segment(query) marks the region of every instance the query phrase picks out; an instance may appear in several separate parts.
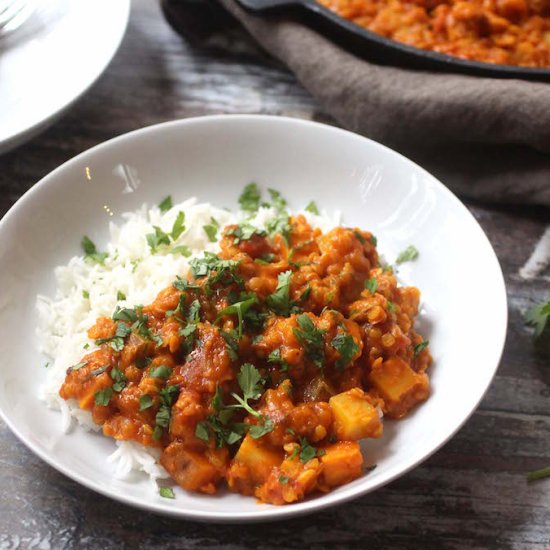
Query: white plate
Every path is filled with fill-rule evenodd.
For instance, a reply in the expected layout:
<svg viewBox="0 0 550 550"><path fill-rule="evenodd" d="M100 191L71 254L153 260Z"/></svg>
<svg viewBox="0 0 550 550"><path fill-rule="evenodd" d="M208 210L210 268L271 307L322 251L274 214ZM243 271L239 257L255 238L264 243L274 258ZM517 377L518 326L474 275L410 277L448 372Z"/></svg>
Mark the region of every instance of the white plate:
<svg viewBox="0 0 550 550"><path fill-rule="evenodd" d="M128 504L178 517L214 521L261 521L306 513L359 496L389 482L421 462L448 440L472 413L485 392L497 368L505 340L507 313L505 288L499 263L483 231L461 202L429 173L390 149L355 134L324 125L287 118L236 115L198 118L157 125L116 138L77 156L48 175L21 198L0 223L0 358L0 412L14 433L46 462L85 486ZM345 224L371 229L378 238L379 248L390 262L411 242L420 250L419 260L399 266L400 280L417 285L422 291L421 331L430 339L434 362L430 372L434 394L406 420L386 423L384 438L366 443L368 460L379 464L373 472L328 494L282 508L257 504L253 498L226 493L211 497L178 491L176 501L158 497L146 479L136 475L134 482L113 480L111 466L104 459L116 448L112 440L76 429L68 435L61 435L59 413L47 409L37 398L37 388L45 377L44 358L37 352L34 331L36 323L35 294L54 292L53 268L79 253L79 240L86 233L103 248L109 219L117 219L118 213L138 208L143 202L156 203L169 193L178 201L193 195L217 205L235 207L237 195L250 180L282 191L295 209L313 200L326 209L342 209ZM116 214L109 218L104 205Z"/></svg>
<svg viewBox="0 0 550 550"><path fill-rule="evenodd" d="M124 34L129 16L130 0L28 0L36 5L34 12L22 25L7 36L0 37L0 154L31 138L50 124L91 86L104 70L116 51Z"/></svg>

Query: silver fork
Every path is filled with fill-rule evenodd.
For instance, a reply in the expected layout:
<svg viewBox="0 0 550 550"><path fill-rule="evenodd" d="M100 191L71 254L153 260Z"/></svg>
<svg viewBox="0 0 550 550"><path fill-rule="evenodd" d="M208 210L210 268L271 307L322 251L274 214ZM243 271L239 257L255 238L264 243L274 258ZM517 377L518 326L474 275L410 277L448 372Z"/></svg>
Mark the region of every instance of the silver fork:
<svg viewBox="0 0 550 550"><path fill-rule="evenodd" d="M34 9L33 3L28 0L0 0L0 36L8 34L17 28L30 16Z"/></svg>

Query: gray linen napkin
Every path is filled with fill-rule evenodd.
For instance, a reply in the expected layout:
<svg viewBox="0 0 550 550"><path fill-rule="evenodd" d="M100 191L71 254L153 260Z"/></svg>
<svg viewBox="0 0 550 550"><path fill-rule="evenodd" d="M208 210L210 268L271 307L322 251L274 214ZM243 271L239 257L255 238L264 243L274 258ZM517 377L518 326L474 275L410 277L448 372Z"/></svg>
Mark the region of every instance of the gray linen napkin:
<svg viewBox="0 0 550 550"><path fill-rule="evenodd" d="M357 58L315 31L295 21L279 17L261 17L246 12L232 0L220 0L223 6L236 17L262 47L285 64L305 87L337 121L347 128L390 146L422 165L460 195L489 202L537 203L550 206L550 84L508 79L497 79L420 71L379 65Z"/></svg>

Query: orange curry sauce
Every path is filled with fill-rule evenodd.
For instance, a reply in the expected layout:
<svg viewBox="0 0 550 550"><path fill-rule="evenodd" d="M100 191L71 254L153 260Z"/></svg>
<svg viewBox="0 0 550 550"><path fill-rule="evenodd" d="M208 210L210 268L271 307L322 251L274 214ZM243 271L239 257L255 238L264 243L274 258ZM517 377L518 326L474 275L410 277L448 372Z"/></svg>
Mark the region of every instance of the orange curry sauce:
<svg viewBox="0 0 550 550"><path fill-rule="evenodd" d="M550 0L319 0L323 5L347 19L378 34L409 45L466 59L490 63L536 67L550 67Z"/></svg>
<svg viewBox="0 0 550 550"><path fill-rule="evenodd" d="M316 491L327 491L361 476L363 460L358 440L382 436L381 410L387 418L401 418L430 394L426 370L432 360L423 338L412 329L419 302L419 289L398 287L391 268L381 269L373 237L369 232L338 227L324 234L318 229L312 229L303 216L289 217L278 234L241 231L238 225L225 228L220 253L191 262L190 282L180 279L162 291L150 306L116 310L113 319L99 318L88 334L101 346L69 370L59 393L63 399L77 399L81 408L89 410L106 435L119 440L129 440L161 449L160 462L179 485L187 490L213 494L224 479L231 490L274 504L293 503Z"/></svg>

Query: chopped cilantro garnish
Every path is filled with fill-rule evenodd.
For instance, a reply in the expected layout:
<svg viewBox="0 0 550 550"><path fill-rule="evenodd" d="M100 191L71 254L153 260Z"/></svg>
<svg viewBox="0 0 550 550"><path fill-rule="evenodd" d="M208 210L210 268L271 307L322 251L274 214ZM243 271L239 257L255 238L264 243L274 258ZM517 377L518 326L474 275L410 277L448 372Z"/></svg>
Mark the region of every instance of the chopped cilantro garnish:
<svg viewBox="0 0 550 550"><path fill-rule="evenodd" d="M338 352L340 356L335 364L336 368L342 369L349 365L356 354L359 350L359 347L353 338L350 333L339 333L332 339L331 344Z"/></svg>
<svg viewBox="0 0 550 550"><path fill-rule="evenodd" d="M266 225L267 230L270 236L274 236L276 234L281 234L287 243L289 243L292 228L290 224L288 215L283 215L269 221Z"/></svg>
<svg viewBox="0 0 550 550"><path fill-rule="evenodd" d="M372 243L376 248L377 244L377 237L375 235L371 235L371 241Z"/></svg>
<svg viewBox="0 0 550 550"><path fill-rule="evenodd" d="M107 338L97 339L95 342L96 345L100 345L105 343L109 343L113 350L117 352L123 351L124 343L124 339L130 334L132 330L129 326L122 322L117 322L117 326L115 334L113 337Z"/></svg>
<svg viewBox="0 0 550 550"><path fill-rule="evenodd" d="M311 319L307 314L303 313L297 317L298 327L293 327L293 332L300 343L304 346L307 357L319 368L323 368L324 356L324 341L323 337L324 331L317 329Z"/></svg>
<svg viewBox="0 0 550 550"><path fill-rule="evenodd" d="M112 316L113 320L118 321L133 322L137 321L137 315L134 309L126 308L121 308L117 306Z"/></svg>
<svg viewBox="0 0 550 550"><path fill-rule="evenodd" d="M354 234L361 243L361 244L365 244L366 242L366 241L363 235L358 230L354 230Z"/></svg>
<svg viewBox="0 0 550 550"><path fill-rule="evenodd" d="M107 406L109 403L113 393L113 389L111 387L107 387L102 389L95 392L94 399L96 405L103 406Z"/></svg>
<svg viewBox="0 0 550 550"><path fill-rule="evenodd" d="M316 457L320 457L325 455L326 451L317 449L309 443L309 441L304 437L300 437L300 448L299 457L300 461L304 464Z"/></svg>
<svg viewBox="0 0 550 550"><path fill-rule="evenodd" d="M88 362L86 361L82 361L84 362L80 362L70 367L69 366L68 372L70 371L74 371L78 370L87 365ZM46 367L50 365L47 362Z"/></svg>
<svg viewBox="0 0 550 550"><path fill-rule="evenodd" d="M391 301L387 301L387 306L388 312L392 313L395 312L395 304Z"/></svg>
<svg viewBox="0 0 550 550"><path fill-rule="evenodd" d="M84 252L86 260L103 265L105 260L109 254L105 253L99 253L93 241L89 237L85 235L81 241L81 246Z"/></svg>
<svg viewBox="0 0 550 550"><path fill-rule="evenodd" d="M219 227L219 222L211 216L210 220L211 220L209 224L203 225L203 229L205 232L210 242L216 242L217 240L217 234Z"/></svg>
<svg viewBox="0 0 550 550"><path fill-rule="evenodd" d="M165 365L160 365L157 367L155 367L150 370L149 375L150 377L154 378L158 378L166 380L170 377L172 373L172 369L169 367Z"/></svg>
<svg viewBox="0 0 550 550"><path fill-rule="evenodd" d="M117 299L118 301L122 301L127 299L126 294L119 290L117 292Z"/></svg>
<svg viewBox="0 0 550 550"><path fill-rule="evenodd" d="M121 392L124 387L126 386L127 380L126 376L124 374L118 367L115 367L111 370L110 375L114 382L113 387L114 392Z"/></svg>
<svg viewBox="0 0 550 550"><path fill-rule="evenodd" d="M171 499L175 499L175 495L173 489L169 487L160 487L159 489L159 493L161 497Z"/></svg>
<svg viewBox="0 0 550 550"><path fill-rule="evenodd" d="M153 439L158 440L162 437L163 431L169 426L171 417L171 407L179 392L179 386L175 385L170 385L159 391L160 405L159 409L155 417L155 427L152 435Z"/></svg>
<svg viewBox="0 0 550 550"><path fill-rule="evenodd" d="M419 255L418 251L412 244L404 250L399 254L396 260L396 263L399 264L406 262L415 260Z"/></svg>
<svg viewBox="0 0 550 550"><path fill-rule="evenodd" d="M256 183L250 183L245 187L238 200L241 208L244 211L251 212L255 212L259 209L261 197L258 187Z"/></svg>
<svg viewBox="0 0 550 550"><path fill-rule="evenodd" d="M173 286L178 290L182 291L191 290L197 290L200 288L197 284L190 283L185 279L178 276L176 276L176 281L173 282Z"/></svg>
<svg viewBox="0 0 550 550"><path fill-rule="evenodd" d="M305 208L305 210L316 215L319 215L319 211L317 206L315 202L314 201L310 201L308 205Z"/></svg>
<svg viewBox="0 0 550 550"><path fill-rule="evenodd" d="M189 257L193 254L192 253L188 246L182 245L175 247L170 250L170 253L175 254L179 254L185 257Z"/></svg>
<svg viewBox="0 0 550 550"><path fill-rule="evenodd" d="M535 329L534 334L536 339L541 336L548 324L550 317L550 299L545 303L541 303L534 306L527 311L525 318L527 324L534 326Z"/></svg>
<svg viewBox="0 0 550 550"><path fill-rule="evenodd" d="M190 322L186 327L180 328L178 332L184 339L182 343L182 348L186 354L190 353L193 349L196 337L196 333L197 325Z"/></svg>
<svg viewBox="0 0 550 550"><path fill-rule="evenodd" d="M159 246L164 245L170 245L170 239L168 234L164 232L161 228L157 226L153 226L154 233L146 234L146 239L148 243L153 254L158 250Z"/></svg>
<svg viewBox="0 0 550 550"><path fill-rule="evenodd" d="M149 395L142 395L139 400L140 406L138 410L143 411L153 406L153 400L151 396Z"/></svg>
<svg viewBox="0 0 550 550"><path fill-rule="evenodd" d="M414 346L414 351L413 353L415 357L429 345L429 341L427 340L425 340Z"/></svg>
<svg viewBox="0 0 550 550"><path fill-rule="evenodd" d="M268 187L268 191L270 195L273 207L278 211L281 211L285 209L287 205L287 202L278 191Z"/></svg>
<svg viewBox="0 0 550 550"><path fill-rule="evenodd" d="M237 302L221 310L218 314L218 319L226 315L237 315L238 321L238 331L237 329L239 339L242 337L243 331L244 316L251 307L257 303L257 299L255 295L242 301Z"/></svg>
<svg viewBox="0 0 550 550"><path fill-rule="evenodd" d="M243 280L237 272L238 262L234 260L222 260L216 254L205 252L204 257L192 259L190 263L191 269L194 277L207 277L205 288L207 294L212 293L212 286L219 283L225 286L235 283L242 287L244 286Z"/></svg>
<svg viewBox="0 0 550 550"><path fill-rule="evenodd" d="M238 244L242 241L249 240L255 235L262 237L266 236L266 231L260 230L249 224L244 223L236 227L229 229L226 233L227 236L234 236L234 243Z"/></svg>
<svg viewBox="0 0 550 550"><path fill-rule="evenodd" d="M364 286L369 291L371 295L374 295L378 285L378 280L374 277L371 278L365 281Z"/></svg>
<svg viewBox="0 0 550 550"><path fill-rule="evenodd" d="M286 316L290 315L290 283L293 271L289 270L278 274L278 283L275 292L267 297L266 302L269 308L278 315Z"/></svg>
<svg viewBox="0 0 550 550"><path fill-rule="evenodd" d="M171 233L172 241L176 241L179 237L185 230L186 228L184 224L185 220L185 212L179 211L173 225Z"/></svg>
<svg viewBox="0 0 550 550"><path fill-rule="evenodd" d="M280 475L278 479L279 483L283 484L287 484L288 483L290 478L289 477L284 475Z"/></svg>
<svg viewBox="0 0 550 550"><path fill-rule="evenodd" d="M232 361L236 361L238 358L239 348L238 339L238 335L237 331L233 330L227 331L220 330L220 334L224 339L227 345L227 349L229 356Z"/></svg>
<svg viewBox="0 0 550 550"><path fill-rule="evenodd" d="M172 197L169 195L163 199L159 204L158 206L161 212L164 213L171 209L173 205L172 201Z"/></svg>
<svg viewBox="0 0 550 550"><path fill-rule="evenodd" d="M85 290L83 290L82 293L83 298L85 299L89 299L90 297L89 291Z"/></svg>

